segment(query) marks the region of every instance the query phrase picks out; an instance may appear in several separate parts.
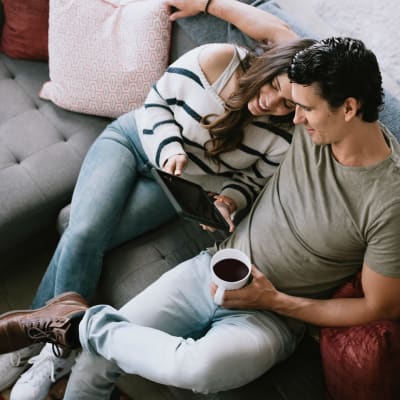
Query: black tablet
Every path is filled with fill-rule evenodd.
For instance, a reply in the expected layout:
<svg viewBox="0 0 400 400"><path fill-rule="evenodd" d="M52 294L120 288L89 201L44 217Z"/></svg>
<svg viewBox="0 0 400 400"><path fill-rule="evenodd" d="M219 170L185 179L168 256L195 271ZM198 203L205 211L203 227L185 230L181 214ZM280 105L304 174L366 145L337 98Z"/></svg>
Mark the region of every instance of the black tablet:
<svg viewBox="0 0 400 400"><path fill-rule="evenodd" d="M203 188L197 184L177 176L172 175L152 167L152 173L155 179L159 184L176 210L178 214L185 218L195 220L202 224L224 230L229 231L229 225L219 211L213 204L213 200Z"/></svg>

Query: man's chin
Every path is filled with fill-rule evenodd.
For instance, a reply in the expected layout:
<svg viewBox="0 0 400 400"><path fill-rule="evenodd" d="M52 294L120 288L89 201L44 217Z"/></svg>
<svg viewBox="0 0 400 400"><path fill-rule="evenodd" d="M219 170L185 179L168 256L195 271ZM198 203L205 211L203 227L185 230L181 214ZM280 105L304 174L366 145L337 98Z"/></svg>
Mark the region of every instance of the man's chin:
<svg viewBox="0 0 400 400"><path fill-rule="evenodd" d="M316 135L312 135L311 137L310 135L310 139L314 145L321 145L325 144L321 139L321 138Z"/></svg>

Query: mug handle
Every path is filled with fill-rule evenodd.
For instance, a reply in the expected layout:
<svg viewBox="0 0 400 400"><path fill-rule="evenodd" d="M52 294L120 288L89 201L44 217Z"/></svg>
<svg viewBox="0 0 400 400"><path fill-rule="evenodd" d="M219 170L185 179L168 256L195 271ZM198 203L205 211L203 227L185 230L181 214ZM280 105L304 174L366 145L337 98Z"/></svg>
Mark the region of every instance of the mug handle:
<svg viewBox="0 0 400 400"><path fill-rule="evenodd" d="M222 305L223 301L224 293L225 293L225 289L218 285L217 290L214 296L214 302L218 305Z"/></svg>

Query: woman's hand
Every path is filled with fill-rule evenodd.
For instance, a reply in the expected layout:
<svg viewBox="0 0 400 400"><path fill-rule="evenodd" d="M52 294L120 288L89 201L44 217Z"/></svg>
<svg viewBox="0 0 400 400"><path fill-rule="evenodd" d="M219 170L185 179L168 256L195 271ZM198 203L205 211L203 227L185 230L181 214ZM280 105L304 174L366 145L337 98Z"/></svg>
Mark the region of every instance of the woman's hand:
<svg viewBox="0 0 400 400"><path fill-rule="evenodd" d="M226 196L221 195L213 194L214 200L215 198L214 204L224 218L228 224L230 233L234 231L235 226L231 217L232 213L237 209L235 202L230 198ZM213 232L217 229L203 224L201 224L202 229L208 231Z"/></svg>
<svg viewBox="0 0 400 400"><path fill-rule="evenodd" d="M217 205L215 201L214 204L226 221L228 223L229 227L229 231L230 233L234 231L235 227L235 226L231 218L231 215L229 211L226 206L220 204L219 202ZM216 231L216 228L202 224L200 224L203 230L206 230L212 232Z"/></svg>
<svg viewBox="0 0 400 400"><path fill-rule="evenodd" d="M178 176L182 174L188 162L188 157L184 154L179 154L172 156L167 159L167 160L164 164L162 170L170 174Z"/></svg>
<svg viewBox="0 0 400 400"><path fill-rule="evenodd" d="M246 286L237 290L229 290L225 291L222 305L224 308L251 309L274 309L275 301L276 297L279 293L265 275L252 264L252 281ZM217 289L217 288L213 283L210 290L213 297Z"/></svg>
<svg viewBox="0 0 400 400"><path fill-rule="evenodd" d="M171 12L170 17L170 21L174 21L181 18L197 15L199 13L204 11L206 3L206 0L165 0L165 4L170 7Z"/></svg>

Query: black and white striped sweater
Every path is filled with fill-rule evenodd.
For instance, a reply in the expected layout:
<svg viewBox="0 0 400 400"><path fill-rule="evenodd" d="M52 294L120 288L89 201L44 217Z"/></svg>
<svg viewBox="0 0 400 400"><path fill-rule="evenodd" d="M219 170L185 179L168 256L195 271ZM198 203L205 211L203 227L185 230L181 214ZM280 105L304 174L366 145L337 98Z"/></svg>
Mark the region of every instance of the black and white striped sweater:
<svg viewBox="0 0 400 400"><path fill-rule="evenodd" d="M274 127L269 121L268 117L258 117L246 128L243 142L237 149L220 155L220 166L205 157L204 144L210 137L209 131L200 126L201 118L208 114L220 114L224 112L224 102L207 80L199 65L198 59L200 50L209 44L198 47L185 54L172 64L151 90L143 106L136 111L136 122L143 146L151 162L160 168L168 158L177 154L187 154L189 161L183 175L184 178L199 183L205 188L228 196L234 200L239 210L249 206L268 179L275 171L288 148L294 128L290 132Z"/></svg>

